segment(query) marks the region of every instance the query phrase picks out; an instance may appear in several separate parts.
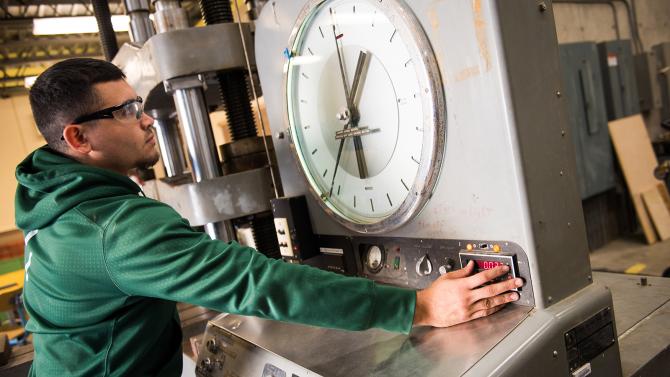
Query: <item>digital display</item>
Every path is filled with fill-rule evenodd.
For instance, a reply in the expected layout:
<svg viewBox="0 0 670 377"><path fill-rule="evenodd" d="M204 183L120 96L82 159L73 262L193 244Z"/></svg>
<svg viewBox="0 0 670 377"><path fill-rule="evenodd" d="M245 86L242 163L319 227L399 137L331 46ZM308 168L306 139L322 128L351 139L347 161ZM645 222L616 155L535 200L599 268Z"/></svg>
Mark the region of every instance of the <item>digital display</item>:
<svg viewBox="0 0 670 377"><path fill-rule="evenodd" d="M509 266L510 268L509 272L493 279L489 282L487 284L499 282L514 278L518 276L516 263L514 255L502 253L495 253L480 251L463 251L459 252L459 258L461 263L461 267L464 268L470 261L474 261L474 269L473 273L481 273L479 272L490 270L500 266ZM514 291L520 291L520 288L515 288Z"/></svg>
<svg viewBox="0 0 670 377"><path fill-rule="evenodd" d="M505 265L505 263L496 261L482 260L475 260L476 265L479 270L488 270L492 269L496 267Z"/></svg>

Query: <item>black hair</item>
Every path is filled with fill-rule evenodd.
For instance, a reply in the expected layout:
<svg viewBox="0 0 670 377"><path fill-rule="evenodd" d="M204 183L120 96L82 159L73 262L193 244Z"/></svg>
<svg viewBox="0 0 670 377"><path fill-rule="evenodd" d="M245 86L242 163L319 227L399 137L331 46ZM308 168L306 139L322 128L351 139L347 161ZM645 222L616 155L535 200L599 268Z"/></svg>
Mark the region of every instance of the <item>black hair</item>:
<svg viewBox="0 0 670 377"><path fill-rule="evenodd" d="M66 149L66 143L61 139L64 127L78 117L97 110L102 100L98 96L93 87L96 84L126 79L124 73L115 65L106 61L88 58L72 58L57 63L47 69L38 77L30 90L29 98L34 119L39 130L51 148L64 153Z"/></svg>

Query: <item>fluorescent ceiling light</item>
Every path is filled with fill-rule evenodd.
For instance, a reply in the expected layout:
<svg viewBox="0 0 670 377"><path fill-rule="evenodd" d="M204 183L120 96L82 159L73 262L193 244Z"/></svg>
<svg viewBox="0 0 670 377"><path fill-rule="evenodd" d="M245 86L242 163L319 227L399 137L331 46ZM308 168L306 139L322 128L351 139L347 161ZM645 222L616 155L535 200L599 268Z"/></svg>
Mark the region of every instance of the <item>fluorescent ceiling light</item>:
<svg viewBox="0 0 670 377"><path fill-rule="evenodd" d="M33 35L48 35L71 34L96 33L99 31L95 17L91 16L83 16L81 17L65 17L43 18L37 18L33 19ZM129 17L126 15L112 15L112 23L113 29L117 32L129 31Z"/></svg>
<svg viewBox="0 0 670 377"><path fill-rule="evenodd" d="M37 78L37 76L29 76L24 78L24 87L30 89L34 83Z"/></svg>

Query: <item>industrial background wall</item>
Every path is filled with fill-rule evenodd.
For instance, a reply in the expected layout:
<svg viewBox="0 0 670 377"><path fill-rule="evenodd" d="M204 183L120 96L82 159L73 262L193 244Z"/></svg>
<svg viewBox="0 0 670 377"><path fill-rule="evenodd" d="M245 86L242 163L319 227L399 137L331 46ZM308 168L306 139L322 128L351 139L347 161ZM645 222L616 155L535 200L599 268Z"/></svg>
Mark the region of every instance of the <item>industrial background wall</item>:
<svg viewBox="0 0 670 377"><path fill-rule="evenodd" d="M559 43L590 41L596 42L620 39L632 39L628 9L622 0L553 0L553 6ZM14 222L13 196L16 183L14 179L14 167L28 152L42 143L31 117L26 95L19 95L0 100L0 121L5 132L0 142L0 208L0 233L15 229ZM649 51L656 44L670 41L670 0L633 0L630 11L636 18L640 41L644 51ZM658 139L662 132L660 125L660 110L654 110L645 116L652 140ZM222 127L214 127L215 133L221 133ZM218 125L223 120L215 119L214 124ZM218 134L217 139L225 138Z"/></svg>
<svg viewBox="0 0 670 377"><path fill-rule="evenodd" d="M632 6L628 9L624 1L618 0L554 0L553 5L559 44L587 41L597 42L621 39L633 40L635 35L631 33L630 16L637 20L637 29L642 51L650 51L653 45L670 41L670 0L638 0L628 1ZM644 116L652 140L657 140L663 132L660 126L660 109L655 109Z"/></svg>

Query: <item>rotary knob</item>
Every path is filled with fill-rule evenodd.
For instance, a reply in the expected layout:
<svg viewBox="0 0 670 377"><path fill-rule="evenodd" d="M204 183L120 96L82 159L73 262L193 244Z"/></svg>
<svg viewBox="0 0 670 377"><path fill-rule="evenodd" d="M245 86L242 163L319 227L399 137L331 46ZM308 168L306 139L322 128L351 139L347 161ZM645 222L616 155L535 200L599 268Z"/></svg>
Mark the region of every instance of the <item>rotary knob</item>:
<svg viewBox="0 0 670 377"><path fill-rule="evenodd" d="M429 257L427 253L426 255L422 256L417 262L416 267L416 271L419 276L426 276L431 274L432 272L433 267Z"/></svg>
<svg viewBox="0 0 670 377"><path fill-rule="evenodd" d="M217 342L213 337L212 339L210 339L206 342L206 346L207 350L213 354L214 354L218 353L219 349L219 346Z"/></svg>
<svg viewBox="0 0 670 377"><path fill-rule="evenodd" d="M213 364L211 359L207 358L206 358L202 360L200 366L203 371L207 372L211 372L213 368Z"/></svg>
<svg viewBox="0 0 670 377"><path fill-rule="evenodd" d="M450 258L449 258L444 265L440 266L438 270L440 274L440 275L444 275L454 270L455 264L454 260Z"/></svg>

